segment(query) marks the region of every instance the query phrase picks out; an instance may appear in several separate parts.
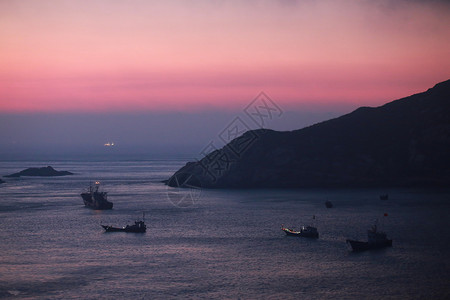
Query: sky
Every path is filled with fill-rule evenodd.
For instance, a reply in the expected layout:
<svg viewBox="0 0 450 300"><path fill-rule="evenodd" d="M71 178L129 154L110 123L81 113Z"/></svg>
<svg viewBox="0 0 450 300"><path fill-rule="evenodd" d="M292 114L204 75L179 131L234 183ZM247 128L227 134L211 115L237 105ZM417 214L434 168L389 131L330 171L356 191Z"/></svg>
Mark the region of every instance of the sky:
<svg viewBox="0 0 450 300"><path fill-rule="evenodd" d="M263 91L284 113L266 126L278 130L291 130L346 113L360 106L375 106L428 89L437 83L450 78L450 4L446 1L393 0L377 1L316 1L312 0L246 1L131 1L108 0L73 1L17 1L0 0L0 149L0 155L17 150L49 145L62 151L82 145L99 145L115 139L117 147L165 150L201 147L216 136Z"/></svg>

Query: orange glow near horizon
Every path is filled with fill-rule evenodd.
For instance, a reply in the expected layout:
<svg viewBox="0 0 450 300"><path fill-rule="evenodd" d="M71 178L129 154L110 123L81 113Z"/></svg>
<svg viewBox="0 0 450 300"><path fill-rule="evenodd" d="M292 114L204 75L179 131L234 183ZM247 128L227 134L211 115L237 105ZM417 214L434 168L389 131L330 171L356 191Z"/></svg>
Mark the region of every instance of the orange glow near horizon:
<svg viewBox="0 0 450 300"><path fill-rule="evenodd" d="M0 113L21 112L187 111L207 109L233 109L242 107L263 90L283 106L300 107L306 104L332 105L338 103L349 103L359 105L377 105L427 89L436 83L450 78L450 17L450 6L439 2L418 1L413 3L381 1L376 4L369 2L335 1L221 2L196 1L189 4L182 1L151 3L136 0L124 2L104 1L41 1L37 2L5 1L0 2Z"/></svg>

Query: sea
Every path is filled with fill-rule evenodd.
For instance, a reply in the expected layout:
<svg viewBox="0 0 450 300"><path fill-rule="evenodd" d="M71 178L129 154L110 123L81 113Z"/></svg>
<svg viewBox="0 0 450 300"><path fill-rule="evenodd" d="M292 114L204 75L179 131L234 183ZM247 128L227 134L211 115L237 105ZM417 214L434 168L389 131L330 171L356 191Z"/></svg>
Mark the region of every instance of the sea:
<svg viewBox="0 0 450 300"><path fill-rule="evenodd" d="M5 299L450 299L450 189L389 188L357 189L352 188L330 189L256 189L232 190L182 189L168 187L162 182L186 163L185 159L85 158L0 160L0 177L28 168L51 166L58 170L74 172L73 176L3 178L6 182L0 185L0 298ZM375 223L393 240L392 248L354 253L346 243L346 239L367 240L367 230ZM80 194L98 180L115 207L111 210L100 211L85 208ZM281 229L281 224L298 230L303 224L318 227L319 239L312 239L286 236ZM144 217L147 225L147 233L105 232L101 225L124 226ZM333 203L334 208L326 208L324 204L328 200ZM389 200L380 200L380 194L389 194Z"/></svg>

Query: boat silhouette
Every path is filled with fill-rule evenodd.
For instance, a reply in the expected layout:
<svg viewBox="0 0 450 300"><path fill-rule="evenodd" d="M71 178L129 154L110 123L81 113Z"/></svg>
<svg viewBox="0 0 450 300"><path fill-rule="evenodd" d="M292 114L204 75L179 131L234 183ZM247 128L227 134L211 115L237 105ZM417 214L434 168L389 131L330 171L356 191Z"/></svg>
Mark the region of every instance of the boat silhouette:
<svg viewBox="0 0 450 300"><path fill-rule="evenodd" d="M127 225L123 227L115 227L107 225L101 225L105 230L107 232L125 232L142 233L146 232L145 215L144 213L143 215L143 219L142 220L134 221L136 222L132 225Z"/></svg>
<svg viewBox="0 0 450 300"><path fill-rule="evenodd" d="M360 251L364 251L374 249L378 249L386 247L392 247L392 240L387 238L385 232L378 231L376 222L367 232L368 236L368 242L347 239L346 241L351 247L354 252Z"/></svg>
<svg viewBox="0 0 450 300"><path fill-rule="evenodd" d="M112 209L113 207L113 203L108 201L107 198L107 192L101 191L99 191L100 183L100 182L96 181L94 187L91 183L87 191L80 194L84 202L85 206L96 210L101 210Z"/></svg>
<svg viewBox="0 0 450 300"><path fill-rule="evenodd" d="M310 226L302 226L299 231L297 231L293 229L285 228L282 224L282 231L283 231L289 236L305 237L310 238L318 238L319 236L319 232L318 234L317 228Z"/></svg>
<svg viewBox="0 0 450 300"><path fill-rule="evenodd" d="M314 227L311 225L301 226L299 231L292 229L287 228L282 225L282 231L288 236L306 237L309 238L318 238L319 234L316 227ZM313 219L314 221L316 218L314 214Z"/></svg>

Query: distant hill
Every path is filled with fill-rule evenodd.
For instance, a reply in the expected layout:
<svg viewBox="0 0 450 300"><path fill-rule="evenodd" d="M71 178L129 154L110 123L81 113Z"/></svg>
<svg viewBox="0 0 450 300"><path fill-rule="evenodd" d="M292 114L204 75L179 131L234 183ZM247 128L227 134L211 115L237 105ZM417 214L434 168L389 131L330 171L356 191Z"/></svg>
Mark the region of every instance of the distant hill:
<svg viewBox="0 0 450 300"><path fill-rule="evenodd" d="M73 175L73 173L66 171L58 171L51 167L52 166L46 166L48 167L34 168L29 168L16 173L4 176L5 177L12 177L31 176L60 176Z"/></svg>
<svg viewBox="0 0 450 300"><path fill-rule="evenodd" d="M269 188L298 187L367 187L450 186L450 79L424 92L400 99L375 108L361 107L349 114L301 129L289 132L280 132L264 129L246 132L221 149L213 152L198 162L191 162L176 172L166 183L171 186L187 186L191 185L212 188ZM250 140L254 140L249 147L237 155L235 150Z"/></svg>

